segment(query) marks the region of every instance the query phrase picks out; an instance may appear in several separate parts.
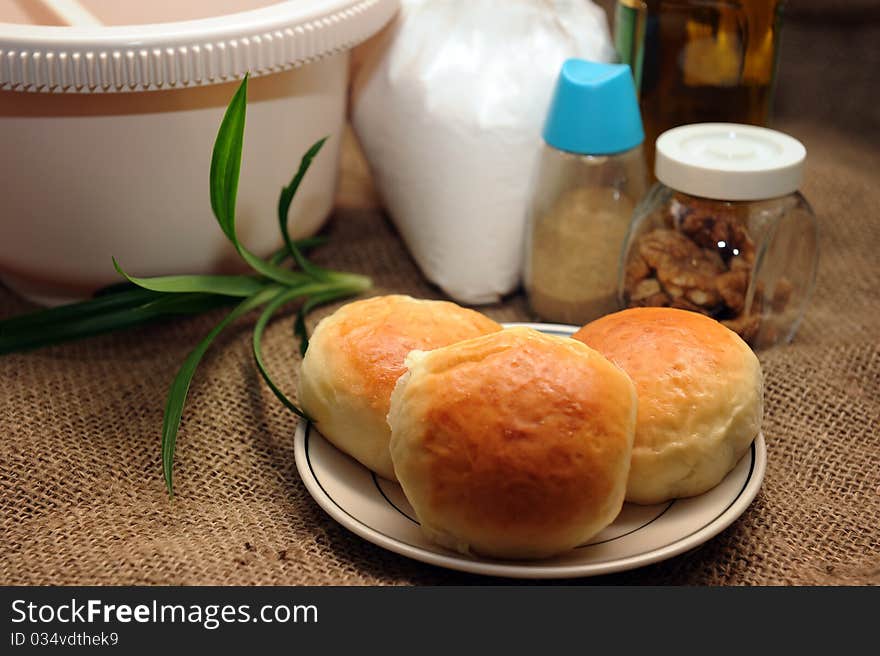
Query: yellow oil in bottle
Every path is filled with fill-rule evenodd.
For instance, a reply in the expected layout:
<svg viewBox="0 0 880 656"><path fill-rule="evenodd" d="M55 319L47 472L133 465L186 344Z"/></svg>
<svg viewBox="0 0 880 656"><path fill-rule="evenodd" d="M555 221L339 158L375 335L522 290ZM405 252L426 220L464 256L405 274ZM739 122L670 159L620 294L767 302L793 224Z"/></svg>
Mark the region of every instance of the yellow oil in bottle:
<svg viewBox="0 0 880 656"><path fill-rule="evenodd" d="M645 149L649 170L653 171L654 140L664 131L682 124L705 122L728 122L766 125L769 119L774 86L783 0L618 0L615 19L615 40L620 60L631 65L640 95L640 106L646 134Z"/></svg>

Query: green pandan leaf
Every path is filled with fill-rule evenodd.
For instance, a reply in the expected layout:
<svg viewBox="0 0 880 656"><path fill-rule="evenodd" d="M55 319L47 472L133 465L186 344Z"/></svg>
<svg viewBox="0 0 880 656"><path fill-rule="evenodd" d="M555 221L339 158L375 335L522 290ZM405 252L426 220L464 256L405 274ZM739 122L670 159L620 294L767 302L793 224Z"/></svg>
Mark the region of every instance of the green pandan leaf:
<svg viewBox="0 0 880 656"><path fill-rule="evenodd" d="M235 209L240 173L246 112L248 76L246 74L228 106L215 140L210 169L210 201L213 212L223 232L231 241L235 242Z"/></svg>
<svg viewBox="0 0 880 656"><path fill-rule="evenodd" d="M313 264L306 259L290 236L288 225L288 216L291 203L298 189L314 158L320 151L328 137L324 137L311 146L301 159L300 165L289 185L283 188L279 197L278 208L278 219L281 232L288 250L296 263L303 271L317 279L327 279L327 272Z"/></svg>
<svg viewBox="0 0 880 656"><path fill-rule="evenodd" d="M117 271L129 281L141 288L157 292L170 293L206 293L236 297L247 297L262 290L268 283L263 279L252 276L230 275L178 275L147 278L140 278L128 275L113 257L113 264Z"/></svg>
<svg viewBox="0 0 880 656"><path fill-rule="evenodd" d="M231 323L248 312L264 304L280 292L281 288L277 286L268 286L253 296L244 300L238 305L200 341L198 345L187 356L171 384L167 398L163 421L161 450L164 478L169 495L173 497L173 468L176 439L190 383L197 367L208 348L217 336Z"/></svg>

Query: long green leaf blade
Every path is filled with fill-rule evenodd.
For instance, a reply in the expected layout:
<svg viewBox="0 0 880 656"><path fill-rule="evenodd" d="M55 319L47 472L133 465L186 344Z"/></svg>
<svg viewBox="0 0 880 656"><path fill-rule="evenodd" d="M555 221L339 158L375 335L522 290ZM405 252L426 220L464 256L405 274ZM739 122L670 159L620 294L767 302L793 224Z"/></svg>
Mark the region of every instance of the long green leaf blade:
<svg viewBox="0 0 880 656"><path fill-rule="evenodd" d="M258 370L268 387L283 405L304 419L308 419L304 412L284 394L272 379L263 360L261 345L263 333L268 323L276 312L285 304L302 295L303 291L296 289L289 289L281 292L267 304L254 326L252 344L254 359Z"/></svg>
<svg viewBox="0 0 880 656"><path fill-rule="evenodd" d="M177 435L184 406L192 378L199 363L207 350L216 337L231 323L248 312L265 303L278 293L280 288L273 286L264 289L255 295L242 301L213 328L189 354L178 371L169 389L163 421L162 440L162 458L164 479L169 496L173 498L173 466Z"/></svg>
<svg viewBox="0 0 880 656"><path fill-rule="evenodd" d="M212 294L191 293L193 294L170 294L164 295L156 301L153 310L161 313L161 316L172 315L188 315L201 313L212 309L229 305L236 301L236 297L225 296Z"/></svg>
<svg viewBox="0 0 880 656"><path fill-rule="evenodd" d="M296 285L308 281L312 277L302 273L288 270L260 258L249 251L238 240L235 223L235 208L240 172L246 114L248 77L246 75L228 106L216 138L213 151L210 176L210 193L212 209L221 228L228 239L235 247L239 254L255 271L277 282L287 285Z"/></svg>
<svg viewBox="0 0 880 656"><path fill-rule="evenodd" d="M170 293L207 293L238 297L248 297L264 288L268 283L253 276L231 275L177 275L146 278L140 278L129 275L123 270L114 257L113 264L118 273L134 284L145 289L157 292Z"/></svg>
<svg viewBox="0 0 880 656"><path fill-rule="evenodd" d="M138 325L172 315L201 313L230 303L231 297L203 294L178 294L165 296L145 291L150 297L135 304L104 308L100 311L66 316L62 318L0 327L0 355L24 351L67 342Z"/></svg>
<svg viewBox="0 0 880 656"><path fill-rule="evenodd" d="M280 229L289 252L299 267L306 273L317 279L326 279L326 274L321 268L314 265L304 256L290 236L288 224L288 216L291 203L298 189L314 158L320 151L328 137L324 137L311 146L302 158L298 169L288 186L282 188L278 204L278 217Z"/></svg>
<svg viewBox="0 0 880 656"><path fill-rule="evenodd" d="M294 243L301 252L307 251L315 247L326 244L328 240L327 236L317 235L315 236L303 238L299 240L295 240Z"/></svg>
<svg viewBox="0 0 880 656"><path fill-rule="evenodd" d="M39 330L59 322L76 320L89 316L127 307L133 307L157 298L159 294L141 289L128 289L122 291L88 300L36 311L8 318L0 321L0 337L12 331L20 329Z"/></svg>
<svg viewBox="0 0 880 656"><path fill-rule="evenodd" d="M233 242L237 242L235 235L235 209L240 172L244 130L246 115L248 75L245 76L229 104L215 140L210 170L210 197L212 210L224 234Z"/></svg>
<svg viewBox="0 0 880 656"><path fill-rule="evenodd" d="M248 265L258 273L276 282L289 286L293 286L307 283L314 282L314 278L303 272L286 269L280 266L266 261L253 254L241 245L235 242L237 248L240 255Z"/></svg>
<svg viewBox="0 0 880 656"><path fill-rule="evenodd" d="M328 241L326 236L314 236L305 238L297 240L293 243L302 251L306 251L314 247L325 244ZM283 263L290 254L289 248L285 245L274 253L272 255L268 261L270 264L279 265Z"/></svg>
<svg viewBox="0 0 880 656"><path fill-rule="evenodd" d="M311 297L302 305L297 314L294 324L294 334L298 338L301 357L305 355L308 348L309 340L305 322L305 318L314 308L350 294L350 292L331 291L321 294L317 294Z"/></svg>
<svg viewBox="0 0 880 656"><path fill-rule="evenodd" d="M299 416L309 420L306 414L287 397L273 381L262 357L261 343L264 331L268 323L274 315L283 305L300 297L309 296L298 312L295 325L301 328L301 335L298 327L296 331L300 338L300 344L308 342L304 322L304 318L311 310L320 305L333 300L358 293L363 288L347 285L314 283L302 287L283 290L267 304L257 321L254 328L252 341L254 357L258 370L267 385L280 402ZM305 355L305 349L301 347L301 353Z"/></svg>

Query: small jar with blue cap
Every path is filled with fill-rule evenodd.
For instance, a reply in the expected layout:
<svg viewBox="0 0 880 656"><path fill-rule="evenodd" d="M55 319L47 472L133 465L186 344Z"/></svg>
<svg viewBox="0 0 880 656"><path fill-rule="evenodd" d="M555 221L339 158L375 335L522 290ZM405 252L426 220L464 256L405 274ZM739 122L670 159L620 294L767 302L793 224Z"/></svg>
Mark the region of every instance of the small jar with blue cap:
<svg viewBox="0 0 880 656"><path fill-rule="evenodd" d="M627 65L597 63L570 58L562 66L543 131L544 147L534 176L527 226L524 282L532 310L543 320L580 325L617 309L617 276L620 254L634 208L647 190L647 177L641 146L644 136L631 70Z"/></svg>

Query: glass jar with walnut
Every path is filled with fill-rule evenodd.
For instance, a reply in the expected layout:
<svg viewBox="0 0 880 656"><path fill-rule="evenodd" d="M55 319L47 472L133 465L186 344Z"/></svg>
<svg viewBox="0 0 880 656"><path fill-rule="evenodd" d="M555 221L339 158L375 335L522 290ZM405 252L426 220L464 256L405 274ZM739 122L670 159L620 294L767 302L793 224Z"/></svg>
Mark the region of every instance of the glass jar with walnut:
<svg viewBox="0 0 880 656"><path fill-rule="evenodd" d="M769 179L755 178L751 181L742 177L742 169L728 177L729 191L725 191L725 176L709 173L702 177L683 177L675 162L664 176L664 163L658 158L658 183L636 209L622 255L618 292L623 307L666 306L699 312L717 319L736 332L756 349L791 340L802 318L816 276L818 240L816 219L806 199L797 191L769 197L738 200L705 197L681 190L682 186L721 196L757 196L781 189L771 170ZM678 190L662 182L664 177L679 186ZM740 153L736 148L728 152L716 144L719 153ZM700 165L707 167L711 154ZM762 145L746 144L746 149ZM661 153L662 136L657 145Z"/></svg>

